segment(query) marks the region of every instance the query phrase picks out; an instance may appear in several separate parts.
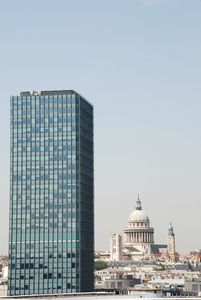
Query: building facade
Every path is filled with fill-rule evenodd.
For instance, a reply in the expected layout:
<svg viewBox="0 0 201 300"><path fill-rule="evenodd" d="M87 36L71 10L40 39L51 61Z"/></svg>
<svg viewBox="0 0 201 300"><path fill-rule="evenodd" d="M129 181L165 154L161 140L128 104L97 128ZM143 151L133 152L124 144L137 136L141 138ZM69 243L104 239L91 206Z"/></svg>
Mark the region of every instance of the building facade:
<svg viewBox="0 0 201 300"><path fill-rule="evenodd" d="M128 219L128 224L124 231L124 241L122 242L121 235L117 234L117 233L112 235L110 241L110 261L120 261L122 260L127 261L133 260L132 261L136 260L138 261L146 257L154 256L158 256L162 255L167 248L167 244L155 244L154 239L154 228L150 226L150 220L147 214L142 208L141 201L138 196L135 206L135 208L130 215Z"/></svg>
<svg viewBox="0 0 201 300"><path fill-rule="evenodd" d="M65 293L93 290L93 273L94 267L93 263L94 241L94 182L93 159L93 106L73 90L62 90L60 91L22 92L19 96L11 96L11 139L10 162L10 197L9 238L9 274L8 295L19 295Z"/></svg>
<svg viewBox="0 0 201 300"><path fill-rule="evenodd" d="M110 245L110 260L113 261L121 261L123 259L122 254L122 238L120 234L116 234L116 233L111 236Z"/></svg>
<svg viewBox="0 0 201 300"><path fill-rule="evenodd" d="M151 253L151 245L154 244L154 228L150 226L150 221L148 215L142 209L141 201L140 200L138 196L135 207L134 211L130 214L127 227L124 231L124 244L125 248L124 251L126 251L132 260L133 259L142 257L146 254Z"/></svg>

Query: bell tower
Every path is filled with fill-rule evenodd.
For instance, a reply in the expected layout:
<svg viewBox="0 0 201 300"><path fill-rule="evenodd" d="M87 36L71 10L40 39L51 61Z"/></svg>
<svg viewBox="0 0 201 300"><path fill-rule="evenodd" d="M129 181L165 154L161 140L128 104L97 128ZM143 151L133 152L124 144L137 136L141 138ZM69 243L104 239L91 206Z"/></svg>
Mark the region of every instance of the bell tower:
<svg viewBox="0 0 201 300"><path fill-rule="evenodd" d="M171 260L175 260L175 253L176 255L175 246L175 235L174 233L172 224L170 223L169 227L168 228L168 233L167 244L167 248L168 256L169 256Z"/></svg>

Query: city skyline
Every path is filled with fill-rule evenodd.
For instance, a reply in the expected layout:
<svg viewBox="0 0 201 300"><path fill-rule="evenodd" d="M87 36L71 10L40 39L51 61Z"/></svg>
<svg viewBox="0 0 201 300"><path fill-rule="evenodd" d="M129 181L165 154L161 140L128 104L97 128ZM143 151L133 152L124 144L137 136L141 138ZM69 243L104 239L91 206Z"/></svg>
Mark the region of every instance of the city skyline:
<svg viewBox="0 0 201 300"><path fill-rule="evenodd" d="M169 0L159 1L155 0L117 1L103 1L94 3L94 1L53 1L36 1L28 3L23 0L17 2L5 1L0 3L0 34L2 43L0 51L1 74L0 111L1 164L0 179L1 204L0 217L0 253L7 254L8 248L9 157L9 97L23 90L47 90L72 88L84 95L95 106L95 244L97 250L109 249L109 238L112 233L119 232L126 226L128 216L135 203L136 195L140 193L143 204L152 221L152 225L156 229L155 242L166 240L169 222L173 222L176 238L176 248L179 253L201 248L200 225L201 193L199 188L201 176L201 145L200 141L201 125L200 117L201 105L200 97L201 63L200 19L201 15L201 1Z"/></svg>

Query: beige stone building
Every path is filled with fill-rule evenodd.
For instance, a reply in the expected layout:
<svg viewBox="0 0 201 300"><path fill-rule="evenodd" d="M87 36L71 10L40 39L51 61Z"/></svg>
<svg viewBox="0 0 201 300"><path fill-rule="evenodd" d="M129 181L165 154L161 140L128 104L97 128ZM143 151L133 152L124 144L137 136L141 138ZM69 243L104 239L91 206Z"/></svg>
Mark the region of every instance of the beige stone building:
<svg viewBox="0 0 201 300"><path fill-rule="evenodd" d="M122 254L122 238L120 234L116 234L116 233L112 235L110 242L110 260L115 261L121 261L123 259Z"/></svg>
<svg viewBox="0 0 201 300"><path fill-rule="evenodd" d="M167 247L167 253L169 257L172 261L175 261L176 257L175 240L175 235L174 233L172 224L170 223L168 230Z"/></svg>
<svg viewBox="0 0 201 300"><path fill-rule="evenodd" d="M159 254L161 248L167 248L167 245L159 245L154 243L154 228L150 224L150 220L148 216L142 208L141 201L138 196L134 209L130 215L128 220L128 224L124 231L124 242L122 247L121 245L121 236L118 234L113 234L111 238L110 245L110 259L114 261L122 258L124 260L137 260L141 259L147 255Z"/></svg>
<svg viewBox="0 0 201 300"><path fill-rule="evenodd" d="M142 208L141 202L139 198L139 196L136 202L135 208L133 211L130 215L128 220L128 224L124 231L124 253L128 255L128 259L130 256L130 259L140 258L147 254L151 253L151 245L154 244L154 228L150 226L150 221L148 216Z"/></svg>

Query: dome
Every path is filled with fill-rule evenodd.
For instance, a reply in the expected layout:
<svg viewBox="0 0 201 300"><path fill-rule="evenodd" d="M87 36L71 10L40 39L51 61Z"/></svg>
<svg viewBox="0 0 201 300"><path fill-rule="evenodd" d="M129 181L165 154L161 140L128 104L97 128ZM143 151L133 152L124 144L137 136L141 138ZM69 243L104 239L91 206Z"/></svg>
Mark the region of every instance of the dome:
<svg viewBox="0 0 201 300"><path fill-rule="evenodd" d="M136 251L141 251L142 255L146 254L145 253L145 248L150 247L150 245L154 244L154 228L150 227L150 223L148 215L145 212L142 208L141 202L138 194L138 198L135 205L135 208L129 217L127 226L124 231L124 236L125 242L123 243L127 246L125 247L130 247L138 250L134 250ZM133 250L130 251L133 253Z"/></svg>
<svg viewBox="0 0 201 300"><path fill-rule="evenodd" d="M149 222L149 218L146 213L142 210L135 210L130 214L129 218L129 222L133 222L133 223L137 222L141 222L141 223L145 222Z"/></svg>
<svg viewBox="0 0 201 300"><path fill-rule="evenodd" d="M130 214L129 219L129 223L132 222L132 223L139 222L143 223L144 221L145 223L149 222L149 218L147 214L142 210L141 202L138 196L138 200L136 202L135 210Z"/></svg>

